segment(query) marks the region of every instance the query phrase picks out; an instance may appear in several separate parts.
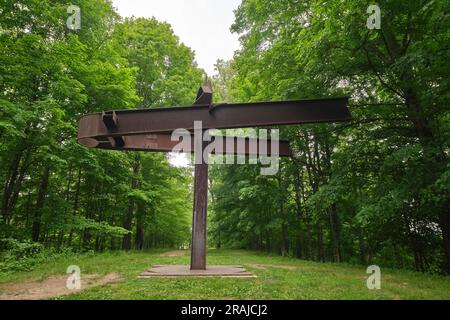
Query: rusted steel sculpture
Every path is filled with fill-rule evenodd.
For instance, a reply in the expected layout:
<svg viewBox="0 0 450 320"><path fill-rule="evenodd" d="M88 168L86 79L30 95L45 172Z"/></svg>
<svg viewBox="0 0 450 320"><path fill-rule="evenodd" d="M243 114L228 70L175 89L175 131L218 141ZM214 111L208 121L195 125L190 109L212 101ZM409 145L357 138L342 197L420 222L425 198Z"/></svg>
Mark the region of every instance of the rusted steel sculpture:
<svg viewBox="0 0 450 320"><path fill-rule="evenodd" d="M81 117L79 121L78 142L87 147L116 150L151 151L170 152L178 142L171 140L171 134L175 129L184 128L193 134L194 128L194 121L201 121L203 130L213 129L240 128L250 127L346 121L352 119L347 107L348 97L334 98L230 104L212 104L213 95L211 84L208 80L198 91L196 100L192 106L151 109L119 110L91 114ZM206 270L206 232L207 208L208 165L200 154L200 160L195 163L193 217L191 252L191 270ZM228 136L222 148L216 149L215 153L232 154L257 155L259 148L259 139L233 137L235 143L226 143L230 140ZM192 144L185 151L194 152L194 144L199 143L202 147L202 153L210 142L204 142L201 136L193 135ZM279 140L279 156L291 156L292 152L287 141ZM238 150L235 142L242 142L246 147ZM252 142L258 146L257 151L251 148ZM211 140L222 138L219 136L213 136ZM268 155L272 155L272 150L268 149Z"/></svg>

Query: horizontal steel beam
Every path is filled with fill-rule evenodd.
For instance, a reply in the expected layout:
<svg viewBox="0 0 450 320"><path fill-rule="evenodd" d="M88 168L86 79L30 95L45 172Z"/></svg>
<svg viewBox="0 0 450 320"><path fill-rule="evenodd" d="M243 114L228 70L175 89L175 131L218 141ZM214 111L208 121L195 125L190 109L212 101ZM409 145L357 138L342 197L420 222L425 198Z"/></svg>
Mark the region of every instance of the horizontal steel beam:
<svg viewBox="0 0 450 320"><path fill-rule="evenodd" d="M92 139L99 140L110 137L121 137L133 135L145 135L151 133L171 133L174 129L182 128L192 131L194 127L194 121L201 121L203 129L213 129L238 128L264 126L346 121L352 119L347 106L349 98L328 98L324 99L282 101L230 104L208 105L199 105L187 107L179 107L151 109L118 110L104 120L105 113L90 114L80 118L78 136L80 143L86 139ZM109 130L105 123L112 125Z"/></svg>
<svg viewBox="0 0 450 320"><path fill-rule="evenodd" d="M123 146L115 144L114 138L109 137L99 141L95 139L89 138L79 139L79 143L85 146L103 149L112 150L147 151L172 152L181 141L172 141L170 134L149 134L145 135L135 135L123 137ZM248 138L224 136L211 136L211 143L214 143L218 139L222 139L222 143L215 143L217 148L213 149L212 154L226 154L249 155L256 155L264 153L269 156L272 156L271 139L267 139L265 147L263 147L260 140L255 138ZM284 140L279 140L279 147L278 156L292 156L292 151L289 146L289 142ZM183 152L194 152L194 139L192 135L189 143L185 143Z"/></svg>

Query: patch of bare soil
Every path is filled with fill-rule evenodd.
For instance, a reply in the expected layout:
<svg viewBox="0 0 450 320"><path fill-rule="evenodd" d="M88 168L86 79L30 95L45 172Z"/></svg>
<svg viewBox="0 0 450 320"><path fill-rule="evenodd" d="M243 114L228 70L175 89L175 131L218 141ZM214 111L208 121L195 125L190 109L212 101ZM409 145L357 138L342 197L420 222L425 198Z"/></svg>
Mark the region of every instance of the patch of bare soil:
<svg viewBox="0 0 450 320"><path fill-rule="evenodd" d="M0 286L0 300L37 300L46 299L59 296L71 294L77 292L97 286L106 284L112 282L118 281L121 276L117 273L110 273L99 279L98 280L98 275L93 274L89 275L81 275L81 289L70 290L66 286L66 281L69 275L50 277L42 281L34 281L30 280L18 283L5 285Z"/></svg>
<svg viewBox="0 0 450 320"><path fill-rule="evenodd" d="M293 271L297 269L297 267L293 266L285 265L281 265L263 264L249 264L249 266L258 269L263 270L267 270L267 268L278 268Z"/></svg>
<svg viewBox="0 0 450 320"><path fill-rule="evenodd" d="M176 251L172 251L166 252L161 254L160 256L172 257L183 256L186 254L187 250L174 250Z"/></svg>

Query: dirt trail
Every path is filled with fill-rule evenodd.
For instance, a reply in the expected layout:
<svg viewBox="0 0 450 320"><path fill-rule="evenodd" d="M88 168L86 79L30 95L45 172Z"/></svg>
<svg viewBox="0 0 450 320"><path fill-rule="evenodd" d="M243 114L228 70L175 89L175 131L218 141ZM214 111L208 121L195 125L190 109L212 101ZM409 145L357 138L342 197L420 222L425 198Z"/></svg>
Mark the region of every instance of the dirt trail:
<svg viewBox="0 0 450 320"><path fill-rule="evenodd" d="M174 250L176 251L171 251L163 253L160 256L174 257L181 256L187 255L185 254L189 251L187 250Z"/></svg>
<svg viewBox="0 0 450 320"><path fill-rule="evenodd" d="M50 277L42 281L29 280L13 284L0 285L0 300L35 300L46 299L59 296L66 295L77 292L97 286L106 284L112 282L118 281L121 276L117 273L110 273L98 280L98 275L93 274L89 275L82 275L81 280L81 289L70 290L66 286L66 282L68 275Z"/></svg>

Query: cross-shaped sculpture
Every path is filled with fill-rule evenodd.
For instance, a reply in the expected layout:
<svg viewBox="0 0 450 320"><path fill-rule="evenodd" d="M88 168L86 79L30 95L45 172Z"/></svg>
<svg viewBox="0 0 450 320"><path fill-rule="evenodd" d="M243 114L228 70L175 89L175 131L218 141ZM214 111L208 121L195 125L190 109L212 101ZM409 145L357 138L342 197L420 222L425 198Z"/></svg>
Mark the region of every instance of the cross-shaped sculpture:
<svg viewBox="0 0 450 320"><path fill-rule="evenodd" d="M190 107L179 107L152 109L142 109L110 111L82 116L79 122L78 142L87 147L117 150L152 151L170 152L179 142L171 140L171 132L182 127L192 133L195 129L194 122L201 121L203 130L265 126L345 121L352 119L347 107L348 97L334 98L231 104L212 104L212 84L208 81L198 90L196 102ZM191 252L191 270L206 270L206 231L207 211L208 165L200 154L201 161L195 164L193 218ZM227 138L223 146L215 149L215 153L253 155L258 154L260 143L259 139L233 137L232 142ZM279 156L291 156L291 151L287 141L279 141ZM193 152L195 143L200 143L202 153L208 144L200 137L194 137L193 143L183 151ZM239 143L246 147L237 150ZM258 146L258 150L254 150L253 146ZM267 150L270 156L273 150ZM212 136L213 140L220 137Z"/></svg>

